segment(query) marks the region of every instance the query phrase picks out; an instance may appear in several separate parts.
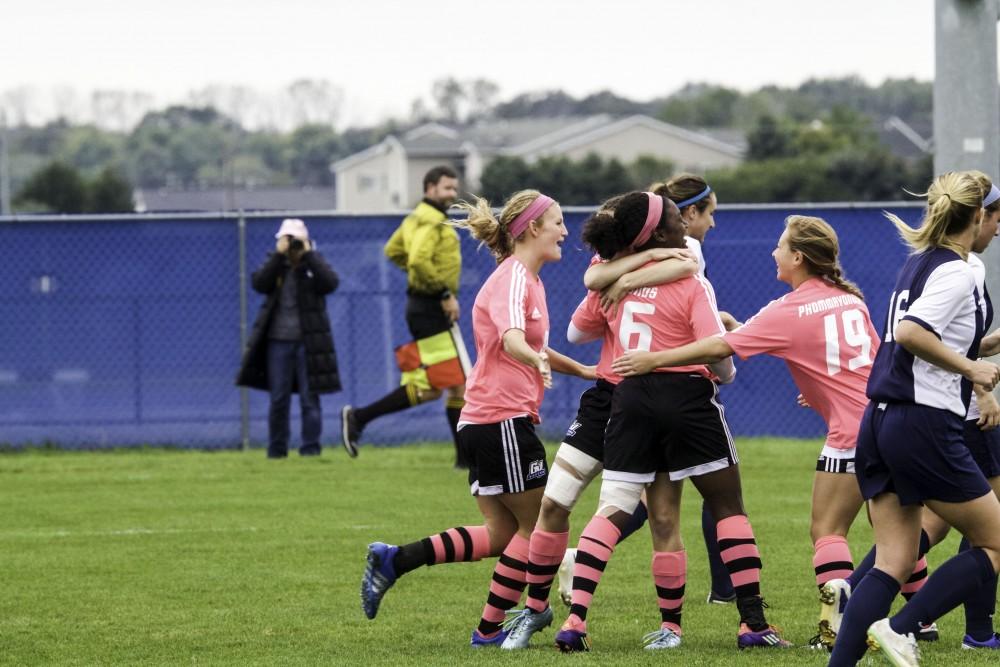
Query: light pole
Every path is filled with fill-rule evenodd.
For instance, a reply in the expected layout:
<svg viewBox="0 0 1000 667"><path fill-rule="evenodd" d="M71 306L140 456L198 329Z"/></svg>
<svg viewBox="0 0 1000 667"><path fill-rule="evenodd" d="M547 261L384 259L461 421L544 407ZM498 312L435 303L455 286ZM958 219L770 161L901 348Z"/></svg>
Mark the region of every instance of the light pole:
<svg viewBox="0 0 1000 667"><path fill-rule="evenodd" d="M8 131L6 117L6 113L0 109L0 215L7 216L11 215L10 188L9 149Z"/></svg>

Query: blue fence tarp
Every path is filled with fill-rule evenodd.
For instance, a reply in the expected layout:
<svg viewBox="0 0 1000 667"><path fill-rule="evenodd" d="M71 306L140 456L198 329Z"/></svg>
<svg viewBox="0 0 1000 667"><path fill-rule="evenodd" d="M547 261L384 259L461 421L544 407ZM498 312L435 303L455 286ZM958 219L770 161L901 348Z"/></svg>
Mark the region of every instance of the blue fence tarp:
<svg viewBox="0 0 1000 667"><path fill-rule="evenodd" d="M63 447L101 447L152 444L207 448L239 447L241 440L241 392L232 384L240 361L240 252L238 216L1 219L0 242L6 251L0 277L4 286L0 330L0 443L15 446L50 442ZM323 397L324 443L338 443L340 405L371 402L399 384L392 348L409 340L404 320L405 276L385 259L382 248L401 216L295 215L305 219L320 250L341 277L340 289L327 300L345 391ZM797 211L823 217L838 230L845 273L863 288L876 328L881 330L884 306L906 251L878 205L803 207L722 207L703 248L720 306L742 320L788 289L776 280L772 252L786 216ZM738 363L738 380L721 391L731 429L738 435L820 436L825 432L818 416L795 405L796 391L782 363L768 357ZM584 293L581 278L591 256L579 239L584 210L566 212L570 233L561 262L543 268L552 327L551 346L587 362L597 361L598 345L573 346L564 339L568 319ZM363 442L389 444L449 438L443 403L438 402L379 419L366 429ZM542 408L542 435L557 440L572 420L585 381L557 376ZM477 289L495 265L491 257L463 232L462 327L473 353L470 313ZM246 272L255 271L271 248L281 216L246 216ZM249 392L250 440L266 442L268 398L263 392ZM899 205L889 209L914 225L921 208ZM250 291L248 317L251 323L263 298Z"/></svg>

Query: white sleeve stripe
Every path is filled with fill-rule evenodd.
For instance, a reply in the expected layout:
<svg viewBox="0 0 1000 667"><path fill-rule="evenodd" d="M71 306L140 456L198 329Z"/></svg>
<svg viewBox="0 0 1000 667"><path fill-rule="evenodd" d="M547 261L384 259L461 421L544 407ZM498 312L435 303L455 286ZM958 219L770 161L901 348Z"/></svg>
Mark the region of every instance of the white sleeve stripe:
<svg viewBox="0 0 1000 667"><path fill-rule="evenodd" d="M525 330L524 317L524 307L523 309L525 290L525 271L523 266L518 263L513 266L509 294L510 327Z"/></svg>
<svg viewBox="0 0 1000 667"><path fill-rule="evenodd" d="M517 275L516 272L516 264L511 270L508 298L508 308L509 326L512 328L517 328L515 304L516 286Z"/></svg>
<svg viewBox="0 0 1000 667"><path fill-rule="evenodd" d="M709 285L707 279L697 275L692 277L694 277L698 282L700 284L713 308L712 308L715 320L719 328L719 333L725 333L726 329L722 323L721 318L718 312L718 308L715 299L714 294Z"/></svg>

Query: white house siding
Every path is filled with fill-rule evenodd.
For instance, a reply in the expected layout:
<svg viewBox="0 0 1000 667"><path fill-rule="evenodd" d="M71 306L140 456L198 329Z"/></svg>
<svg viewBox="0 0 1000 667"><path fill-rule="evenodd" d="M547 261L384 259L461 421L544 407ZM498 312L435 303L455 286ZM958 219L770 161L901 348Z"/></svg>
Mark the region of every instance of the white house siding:
<svg viewBox="0 0 1000 667"><path fill-rule="evenodd" d="M337 170L337 208L342 211L353 212L394 211L405 207L407 196L405 191L406 171L405 157L398 148L391 146L385 152L344 168Z"/></svg>
<svg viewBox="0 0 1000 667"><path fill-rule="evenodd" d="M658 158L671 160L678 169L701 171L711 168L734 166L740 163L740 158L682 138L669 135L644 126L632 126L610 136L598 138L591 142L570 148L562 152L568 158L578 160L593 152L606 159L613 157L626 164L630 163L642 155L651 155Z"/></svg>

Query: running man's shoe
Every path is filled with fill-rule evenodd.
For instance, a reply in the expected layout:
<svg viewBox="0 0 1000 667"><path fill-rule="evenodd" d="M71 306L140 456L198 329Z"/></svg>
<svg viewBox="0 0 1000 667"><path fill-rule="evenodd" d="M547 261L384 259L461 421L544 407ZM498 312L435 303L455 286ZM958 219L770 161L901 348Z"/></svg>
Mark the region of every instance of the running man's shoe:
<svg viewBox="0 0 1000 667"><path fill-rule="evenodd" d="M507 632L501 629L491 637L485 637L479 633L478 629L476 629L472 632L470 644L473 648L480 648L490 646L501 646L507 637Z"/></svg>
<svg viewBox="0 0 1000 667"><path fill-rule="evenodd" d="M820 590L819 598L821 605L818 636L820 642L831 652L841 625L845 609L852 593L850 583L844 579L831 579Z"/></svg>
<svg viewBox="0 0 1000 667"><path fill-rule="evenodd" d="M718 594L714 591L709 592L706 602L710 604L729 604L735 602L737 598L735 591L730 595L726 596Z"/></svg>
<svg viewBox="0 0 1000 667"><path fill-rule="evenodd" d="M985 641L981 642L974 639L968 634L965 635L962 643L962 649L968 649L972 650L977 649L987 649L1000 650L1000 633L994 633L992 637Z"/></svg>
<svg viewBox="0 0 1000 667"><path fill-rule="evenodd" d="M568 619L556 635L555 640L556 646L563 652L581 652L590 651L591 645L586 630L585 624L571 623Z"/></svg>
<svg viewBox="0 0 1000 667"><path fill-rule="evenodd" d="M681 636L671 629L666 627L663 627L653 632L646 634L643 638L644 650L656 650L676 648L680 646L681 642Z"/></svg>
<svg viewBox="0 0 1000 667"><path fill-rule="evenodd" d="M354 410L351 405L346 405L342 407L341 416L341 425L342 445L350 457L357 457L358 453L357 444L360 437L361 430L358 425Z"/></svg>
<svg viewBox="0 0 1000 667"><path fill-rule="evenodd" d="M561 600L567 607L571 605L573 584L573 570L575 565L577 548L568 548L565 553L557 574L558 580L558 589Z"/></svg>
<svg viewBox="0 0 1000 667"><path fill-rule="evenodd" d="M915 637L916 641L927 641L929 642L938 641L939 637L939 632L936 623L927 624L919 623L919 630Z"/></svg>
<svg viewBox="0 0 1000 667"><path fill-rule="evenodd" d="M788 648L793 645L781 637L777 628L773 626L769 626L763 630L758 632L752 631L746 623L741 623L738 633L737 642L738 649L755 648Z"/></svg>
<svg viewBox="0 0 1000 667"><path fill-rule="evenodd" d="M361 588L362 609L368 619L374 619L378 612L380 603L387 590L393 586L397 579L393 564L394 557L400 547L379 542L372 542L368 547L366 568L362 579Z"/></svg>
<svg viewBox="0 0 1000 667"><path fill-rule="evenodd" d="M874 649L879 650L897 667L919 667L920 661L920 652L913 634L902 635L893 631L888 618L883 618L870 626L867 632L869 646Z"/></svg>
<svg viewBox="0 0 1000 667"><path fill-rule="evenodd" d="M553 613L551 607L547 607L544 611L537 613L530 609L512 610L506 612L510 617L503 623L503 628L506 632L506 638L503 642L501 648L507 650L523 649L528 648L530 639L533 634L551 625L553 618Z"/></svg>

